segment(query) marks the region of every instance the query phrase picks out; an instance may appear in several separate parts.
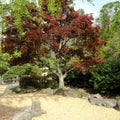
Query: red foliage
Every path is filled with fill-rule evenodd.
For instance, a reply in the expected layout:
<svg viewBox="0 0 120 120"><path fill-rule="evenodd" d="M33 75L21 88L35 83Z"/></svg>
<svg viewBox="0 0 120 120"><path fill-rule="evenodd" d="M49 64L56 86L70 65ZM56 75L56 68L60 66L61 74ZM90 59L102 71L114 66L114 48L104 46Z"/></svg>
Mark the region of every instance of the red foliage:
<svg viewBox="0 0 120 120"><path fill-rule="evenodd" d="M2 44L6 47L3 47L2 50L3 52L7 52L11 54L13 53L15 49L18 44L18 39L16 37L12 36L8 36L8 37L2 40Z"/></svg>
<svg viewBox="0 0 120 120"><path fill-rule="evenodd" d="M14 20L12 16L6 16L6 20L10 23L13 23Z"/></svg>
<svg viewBox="0 0 120 120"><path fill-rule="evenodd" d="M88 68L97 63L102 62L102 60L98 58L97 58L95 53L99 50L104 43L104 41L100 39L99 38L99 26L93 26L92 22L93 18L92 15L82 15L82 16L73 9L73 8L69 7L69 0L62 0L63 9L63 13L60 13L60 14L59 18L54 15L49 13L47 6L47 1L43 0L42 11L43 9L44 19L44 23L40 24L33 20L29 18L23 17L22 20L25 36L21 38L18 37L18 32L14 24L14 21L11 16L6 16L8 17L6 19L10 22L6 31L4 34L7 37L3 40L2 44L4 45L3 50L5 52L9 52L11 55L16 47L18 51L21 51L21 57L11 60L12 65L13 64L22 64L31 61L36 57L45 55L46 53L50 51L54 51L58 56L67 57L69 58L76 54L77 55L79 56L81 61L78 62L73 65L75 69L81 69L84 74ZM35 7L28 7L29 13L30 11L31 16L36 17L40 17L37 10L35 5ZM42 48L41 45L47 46L46 48ZM87 56L85 55L86 53L87 51ZM72 46L74 47L69 47Z"/></svg>
<svg viewBox="0 0 120 120"><path fill-rule="evenodd" d="M82 61L76 62L74 65L75 68L82 71L83 74L87 74L86 73L89 67L90 68L92 66L101 62L103 62L103 59L95 57L89 57L87 58Z"/></svg>

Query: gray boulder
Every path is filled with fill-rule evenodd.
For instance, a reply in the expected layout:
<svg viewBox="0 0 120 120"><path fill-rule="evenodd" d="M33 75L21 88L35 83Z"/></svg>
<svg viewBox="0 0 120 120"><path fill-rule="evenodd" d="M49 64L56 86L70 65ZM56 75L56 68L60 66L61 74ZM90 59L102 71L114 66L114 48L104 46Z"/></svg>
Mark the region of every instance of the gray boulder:
<svg viewBox="0 0 120 120"><path fill-rule="evenodd" d="M54 91L54 95L61 95L66 96L65 91L67 90L60 88L58 89L56 89L55 93Z"/></svg>
<svg viewBox="0 0 120 120"><path fill-rule="evenodd" d="M12 120L32 120L32 117L38 116L42 114L45 114L47 112L43 110L42 111L40 103L36 101L32 101L32 105L27 107L22 108L21 112L15 115Z"/></svg>
<svg viewBox="0 0 120 120"><path fill-rule="evenodd" d="M64 89L61 88L57 89L54 93L54 95L61 95L71 97L76 97L81 98L82 96L82 94L79 90L75 89L69 89L71 88Z"/></svg>
<svg viewBox="0 0 120 120"><path fill-rule="evenodd" d="M119 111L120 111L120 99L118 100L117 101L117 106L114 108Z"/></svg>
<svg viewBox="0 0 120 120"><path fill-rule="evenodd" d="M47 89L43 89L42 88L41 93L49 95L53 95L54 91L54 90L50 88L45 88Z"/></svg>
<svg viewBox="0 0 120 120"><path fill-rule="evenodd" d="M18 114L14 116L12 120L32 120L32 116L29 110L29 112L23 111L25 112L18 113Z"/></svg>
<svg viewBox="0 0 120 120"><path fill-rule="evenodd" d="M104 106L110 108L116 108L118 105L118 101L114 99L107 99L101 98L97 98L91 95L89 95L88 98L88 100L91 104L100 106Z"/></svg>
<svg viewBox="0 0 120 120"><path fill-rule="evenodd" d="M46 111L42 109L41 110L41 106L39 102L33 101L32 104L31 108L31 112L32 116L37 116L42 114L46 114Z"/></svg>

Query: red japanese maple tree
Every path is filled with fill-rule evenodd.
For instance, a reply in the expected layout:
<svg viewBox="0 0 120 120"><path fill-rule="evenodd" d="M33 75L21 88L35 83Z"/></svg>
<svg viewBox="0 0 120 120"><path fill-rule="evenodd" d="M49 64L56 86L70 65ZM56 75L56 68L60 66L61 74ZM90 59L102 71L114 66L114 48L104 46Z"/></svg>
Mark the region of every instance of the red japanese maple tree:
<svg viewBox="0 0 120 120"><path fill-rule="evenodd" d="M48 9L47 2L46 0L43 0L43 3L41 7L42 9L42 15L43 19L41 23L40 23L35 19L41 17L39 12L37 6L32 7L28 6L26 6L33 19L26 17L22 16L22 23L24 30L24 36L19 37L19 32L14 23L14 19L12 15L8 16L6 16L6 20L8 21L8 25L6 30L3 34L6 36L2 41L3 48L1 49L5 52L9 52L12 56L16 50L22 54L18 57L12 57L11 62L10 60L11 65L22 64L34 61L34 58L39 58L42 62L43 60L44 65L48 67L52 72L58 76L59 80L59 88L63 88L64 86L64 80L68 73L73 70L76 69L80 70L84 74L86 73L87 69L94 65L94 64L98 63L102 61L102 59L97 56L97 52L101 47L104 43L104 41L99 38L99 26L97 26L93 25L93 17L90 15L81 15L72 8L66 0L62 0L62 11L59 15L51 14L50 13Z"/></svg>

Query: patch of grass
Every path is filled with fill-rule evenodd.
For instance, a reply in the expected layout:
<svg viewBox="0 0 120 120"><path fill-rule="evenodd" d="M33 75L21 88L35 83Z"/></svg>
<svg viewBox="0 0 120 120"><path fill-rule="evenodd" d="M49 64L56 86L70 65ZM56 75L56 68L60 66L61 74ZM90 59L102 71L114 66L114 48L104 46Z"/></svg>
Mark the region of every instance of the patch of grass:
<svg viewBox="0 0 120 120"><path fill-rule="evenodd" d="M118 100L120 100L120 96L118 96L114 97Z"/></svg>

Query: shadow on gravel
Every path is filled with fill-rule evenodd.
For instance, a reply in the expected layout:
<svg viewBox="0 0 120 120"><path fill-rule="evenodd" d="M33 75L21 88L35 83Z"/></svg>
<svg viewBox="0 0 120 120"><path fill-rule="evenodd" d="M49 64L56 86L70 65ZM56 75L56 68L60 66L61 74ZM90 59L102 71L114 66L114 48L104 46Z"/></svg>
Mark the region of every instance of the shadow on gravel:
<svg viewBox="0 0 120 120"><path fill-rule="evenodd" d="M15 108L3 105L0 104L0 120L12 120L12 117L21 110L19 109L21 108Z"/></svg>

